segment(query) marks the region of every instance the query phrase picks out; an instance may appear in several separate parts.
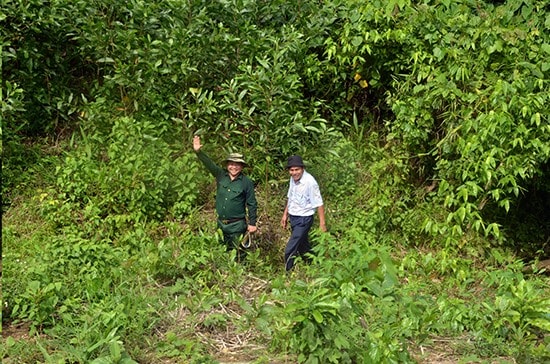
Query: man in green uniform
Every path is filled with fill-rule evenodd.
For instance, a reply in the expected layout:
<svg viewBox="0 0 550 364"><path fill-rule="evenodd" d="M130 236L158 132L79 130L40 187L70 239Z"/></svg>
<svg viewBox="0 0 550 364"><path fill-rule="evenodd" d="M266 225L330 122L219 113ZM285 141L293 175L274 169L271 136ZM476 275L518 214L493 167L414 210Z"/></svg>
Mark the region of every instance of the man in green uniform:
<svg viewBox="0 0 550 364"><path fill-rule="evenodd" d="M235 153L231 153L226 159L226 170L217 165L201 150L202 146L201 141L199 136L195 136L193 140L193 148L199 159L216 179L217 186L216 199L216 210L218 217L218 227L222 230L227 250L238 249L238 255L239 259L243 258L243 250L238 248L240 240L246 232L253 233L257 230L256 224L257 212L257 204L253 182L241 172L246 164L241 154Z"/></svg>

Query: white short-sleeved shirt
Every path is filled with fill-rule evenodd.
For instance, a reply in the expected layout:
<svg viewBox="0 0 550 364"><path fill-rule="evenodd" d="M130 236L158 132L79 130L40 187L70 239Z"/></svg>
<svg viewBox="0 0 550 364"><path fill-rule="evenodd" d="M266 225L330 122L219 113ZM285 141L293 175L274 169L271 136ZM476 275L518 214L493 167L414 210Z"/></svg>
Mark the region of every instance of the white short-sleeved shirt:
<svg viewBox="0 0 550 364"><path fill-rule="evenodd" d="M302 177L298 182L295 182L291 176L290 180L290 184L287 196L288 198L288 214L295 216L309 216L313 215L318 207L323 205L323 202L319 187L317 182L313 176L304 170Z"/></svg>

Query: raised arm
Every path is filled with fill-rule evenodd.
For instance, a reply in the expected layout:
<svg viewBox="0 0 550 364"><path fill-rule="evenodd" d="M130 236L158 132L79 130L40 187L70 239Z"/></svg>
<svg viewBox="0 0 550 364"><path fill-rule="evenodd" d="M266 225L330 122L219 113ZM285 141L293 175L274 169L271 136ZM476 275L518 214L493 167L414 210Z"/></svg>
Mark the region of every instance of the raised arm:
<svg viewBox="0 0 550 364"><path fill-rule="evenodd" d="M201 140L199 136L195 135L193 139L193 148L198 158L205 166L211 174L217 178L224 173L224 169L216 165L201 149L204 146L201 144Z"/></svg>

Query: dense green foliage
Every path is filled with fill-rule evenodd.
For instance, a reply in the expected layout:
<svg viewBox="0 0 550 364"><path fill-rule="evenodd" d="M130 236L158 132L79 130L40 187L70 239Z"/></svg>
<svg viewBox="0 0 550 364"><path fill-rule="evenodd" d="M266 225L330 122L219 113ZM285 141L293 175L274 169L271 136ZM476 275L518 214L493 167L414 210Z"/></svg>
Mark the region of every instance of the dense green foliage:
<svg viewBox="0 0 550 364"><path fill-rule="evenodd" d="M24 326L32 336L24 340L5 335L2 356L8 362L214 362L231 352L220 337L247 360L319 363L397 363L421 361L425 348L436 348L437 338L444 337L467 362L499 357L525 363L550 360L550 308L548 279L535 262L550 254L550 7L545 0L473 1L333 1L67 0L6 0L1 4L2 101L3 330ZM228 151L243 151L252 168L246 170L256 182L261 211L257 245L243 266L232 261L221 248L211 209L212 182L190 149L193 134L201 134L208 153L218 161ZM283 168L287 155L301 153L322 187L331 233L314 233L316 255L312 263L285 277L280 259L287 234L278 227L287 179Z"/></svg>

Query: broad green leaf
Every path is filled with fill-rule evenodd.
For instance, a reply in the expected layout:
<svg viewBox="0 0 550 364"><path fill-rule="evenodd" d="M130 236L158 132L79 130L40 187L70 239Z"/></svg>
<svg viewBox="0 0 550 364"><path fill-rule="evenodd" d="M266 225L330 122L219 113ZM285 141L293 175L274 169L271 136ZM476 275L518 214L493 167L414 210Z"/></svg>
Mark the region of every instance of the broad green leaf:
<svg viewBox="0 0 550 364"><path fill-rule="evenodd" d="M539 318L535 319L531 319L528 321L530 325L535 326L542 329L547 331L550 332L550 317L545 318L547 319Z"/></svg>
<svg viewBox="0 0 550 364"><path fill-rule="evenodd" d="M317 323L322 323L323 321L323 316L318 310L314 310L313 309L312 314L314 318Z"/></svg>

